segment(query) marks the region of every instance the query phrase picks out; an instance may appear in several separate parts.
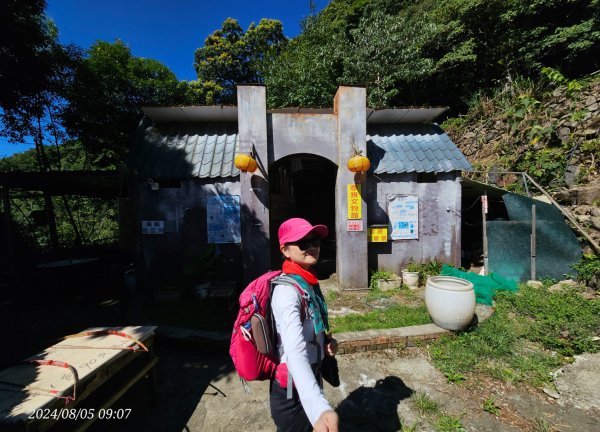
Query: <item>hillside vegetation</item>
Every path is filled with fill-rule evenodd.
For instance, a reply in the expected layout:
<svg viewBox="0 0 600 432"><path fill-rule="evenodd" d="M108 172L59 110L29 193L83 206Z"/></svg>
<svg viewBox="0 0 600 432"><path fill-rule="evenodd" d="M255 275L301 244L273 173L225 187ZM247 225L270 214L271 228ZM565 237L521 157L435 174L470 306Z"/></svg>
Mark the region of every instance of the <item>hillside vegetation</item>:
<svg viewBox="0 0 600 432"><path fill-rule="evenodd" d="M537 81L521 80L506 86L491 96L482 96L475 100L466 114L446 120L442 125L472 164L475 170L493 174L487 177L496 182L498 186L517 191L524 191L520 176L501 172L526 172L552 194L557 201L570 209L581 224L596 242L600 242L600 75L596 74L582 80L569 80L556 71L547 69L545 73L545 79Z"/></svg>

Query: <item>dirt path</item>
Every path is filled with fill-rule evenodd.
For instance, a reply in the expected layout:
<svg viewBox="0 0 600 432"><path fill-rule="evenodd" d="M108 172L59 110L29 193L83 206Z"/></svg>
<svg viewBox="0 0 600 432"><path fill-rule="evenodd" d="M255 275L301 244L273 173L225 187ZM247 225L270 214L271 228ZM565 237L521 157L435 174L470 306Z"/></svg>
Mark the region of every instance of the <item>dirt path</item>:
<svg viewBox="0 0 600 432"><path fill-rule="evenodd" d="M566 395L556 400L537 390L490 381L481 381L464 385L450 384L420 350L408 354L394 350L381 351L338 356L342 383L339 388L325 387L326 397L336 408L342 420L341 430L346 432L393 431L401 430L430 431L440 430L439 422L445 414L460 420L466 431L563 431L567 432L600 430L600 406L596 403L583 408ZM211 389L219 389L204 394L188 425L191 431L218 431L241 430L273 431L268 407L268 388L266 383L250 383L251 393L246 395L234 373L212 380ZM421 414L415 404L415 399L423 395L437 403L440 411L436 414ZM483 401L491 397L500 411L498 417L483 410ZM564 383L577 381L582 375L568 370L563 375ZM587 362L600 366L600 354Z"/></svg>

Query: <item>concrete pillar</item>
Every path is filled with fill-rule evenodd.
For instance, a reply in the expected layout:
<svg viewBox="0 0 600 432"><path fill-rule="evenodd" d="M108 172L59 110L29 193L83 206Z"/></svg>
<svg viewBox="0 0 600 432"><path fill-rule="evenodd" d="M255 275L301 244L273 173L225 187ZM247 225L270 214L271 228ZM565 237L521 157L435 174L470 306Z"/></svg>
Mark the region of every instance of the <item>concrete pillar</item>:
<svg viewBox="0 0 600 432"><path fill-rule="evenodd" d="M334 99L334 112L337 116L337 140L339 159L336 186L336 247L337 275L342 289L366 289L368 284L367 228L366 223L367 218L366 197L367 190L366 183L366 174L357 174L350 172L347 168L347 161L354 156L354 147L366 156L366 88L339 86ZM348 231L348 187L351 183L360 186L362 196L360 200L363 227L362 231Z"/></svg>
<svg viewBox="0 0 600 432"><path fill-rule="evenodd" d="M269 207L268 167L266 91L263 85L242 85L237 87L238 117L238 129L239 151L243 153L254 153L259 167L254 173L240 173L241 233L244 281L246 283L270 269Z"/></svg>

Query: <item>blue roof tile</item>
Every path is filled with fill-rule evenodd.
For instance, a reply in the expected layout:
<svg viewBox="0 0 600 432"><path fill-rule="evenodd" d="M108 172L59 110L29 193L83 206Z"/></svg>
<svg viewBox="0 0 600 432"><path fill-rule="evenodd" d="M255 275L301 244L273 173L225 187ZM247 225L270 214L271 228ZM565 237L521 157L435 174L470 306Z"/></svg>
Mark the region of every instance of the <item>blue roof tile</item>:
<svg viewBox="0 0 600 432"><path fill-rule="evenodd" d="M240 171L234 166L234 157L238 147L237 123L197 123L153 124L147 117L140 125L136 139L128 161L131 168L139 172L142 177L191 178L237 177ZM380 125L372 124L368 126L367 155L371 161L371 173L443 172L472 169L469 162L444 132L435 124L422 124Z"/></svg>
<svg viewBox="0 0 600 432"><path fill-rule="evenodd" d="M141 177L185 178L198 177L202 178L219 177L234 177L239 175L239 171L234 165L234 155L237 149L237 123L197 123L153 124L149 119L145 119L140 125L133 148L129 156L128 162L130 167L139 172Z"/></svg>
<svg viewBox="0 0 600 432"><path fill-rule="evenodd" d="M447 172L459 170L471 170L472 168L469 162L447 135L438 125L431 124L377 125L373 124L368 126L367 155L372 162L370 172L377 174L386 173L390 174L412 172Z"/></svg>

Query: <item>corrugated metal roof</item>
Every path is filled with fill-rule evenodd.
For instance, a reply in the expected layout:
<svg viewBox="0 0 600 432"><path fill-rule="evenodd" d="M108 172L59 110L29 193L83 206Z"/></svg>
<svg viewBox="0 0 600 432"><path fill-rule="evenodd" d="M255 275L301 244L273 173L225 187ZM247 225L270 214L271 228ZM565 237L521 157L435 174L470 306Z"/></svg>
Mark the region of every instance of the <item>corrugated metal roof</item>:
<svg viewBox="0 0 600 432"><path fill-rule="evenodd" d="M234 164L234 157L237 150L237 123L189 123L153 124L150 119L145 119L140 125L133 148L130 153L128 163L131 169L137 170L142 178L154 177L159 178L188 178L195 177L204 178L233 177L239 175L239 171Z"/></svg>
<svg viewBox="0 0 600 432"><path fill-rule="evenodd" d="M367 155L371 162L370 172L377 174L388 173L386 174L417 172L447 172L459 170L472 170L471 165L461 152L440 127L434 124L413 124L403 125L372 125L368 126L367 145Z"/></svg>

